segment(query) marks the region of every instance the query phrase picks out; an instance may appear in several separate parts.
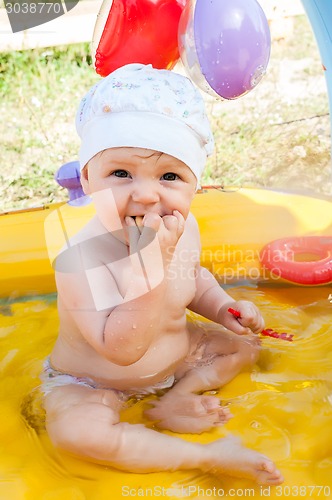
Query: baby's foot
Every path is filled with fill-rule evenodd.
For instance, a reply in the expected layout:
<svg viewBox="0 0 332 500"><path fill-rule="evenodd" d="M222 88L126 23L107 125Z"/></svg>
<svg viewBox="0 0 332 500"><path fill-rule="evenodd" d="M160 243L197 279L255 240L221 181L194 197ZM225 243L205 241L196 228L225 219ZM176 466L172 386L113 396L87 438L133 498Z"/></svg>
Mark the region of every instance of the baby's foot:
<svg viewBox="0 0 332 500"><path fill-rule="evenodd" d="M232 416L228 408L220 406L220 400L213 396L202 396L194 394L175 394L170 392L157 401L153 402L154 408L148 410L144 413L149 419L157 421L156 425L160 428L182 433L200 433L217 426L225 424Z"/></svg>
<svg viewBox="0 0 332 500"><path fill-rule="evenodd" d="M207 445L208 451L214 455L211 461L211 466L207 471L219 476L227 475L254 480L259 484L266 485L277 485L282 483L284 479L280 472L272 461L264 455L251 449L243 447L239 439L233 436L228 436L225 438L219 439Z"/></svg>

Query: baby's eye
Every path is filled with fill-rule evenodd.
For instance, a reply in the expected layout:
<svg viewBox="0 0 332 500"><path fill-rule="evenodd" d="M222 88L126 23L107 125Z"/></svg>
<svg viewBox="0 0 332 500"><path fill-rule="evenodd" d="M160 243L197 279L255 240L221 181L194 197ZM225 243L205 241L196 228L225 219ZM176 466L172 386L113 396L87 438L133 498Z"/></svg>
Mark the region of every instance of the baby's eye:
<svg viewBox="0 0 332 500"><path fill-rule="evenodd" d="M117 177L125 178L129 176L129 173L127 171L120 169L117 170L113 172L112 171L112 175L116 176Z"/></svg>
<svg viewBox="0 0 332 500"><path fill-rule="evenodd" d="M179 176L176 174L172 172L168 172L168 173L163 174L162 179L168 181L173 181L179 179Z"/></svg>

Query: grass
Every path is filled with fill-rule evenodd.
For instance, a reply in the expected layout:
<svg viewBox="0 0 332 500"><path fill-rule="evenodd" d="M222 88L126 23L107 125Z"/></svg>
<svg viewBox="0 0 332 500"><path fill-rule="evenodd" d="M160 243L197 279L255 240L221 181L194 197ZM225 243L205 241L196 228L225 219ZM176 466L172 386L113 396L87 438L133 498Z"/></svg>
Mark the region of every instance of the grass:
<svg viewBox="0 0 332 500"><path fill-rule="evenodd" d="M307 19L302 16L295 18L294 35L286 40L275 41L272 46L270 63L265 78L251 93L235 101L225 102L210 102L210 113L216 141L216 152L209 162L206 175L211 182L217 180L222 184L268 187L331 195L332 193L330 154L330 123L326 85L317 47Z"/></svg>
<svg viewBox="0 0 332 500"><path fill-rule="evenodd" d="M76 158L79 144L74 125L75 111L81 97L96 79L87 43L73 46L34 50L0 55L0 83L1 139L2 145L0 154L2 166L0 177L0 196L5 209L13 207L19 208L66 199L65 192L58 188L53 178L56 170L63 163Z"/></svg>
<svg viewBox="0 0 332 500"><path fill-rule="evenodd" d="M216 144L215 152L208 162L203 179L203 184L221 184L227 186L254 186L293 190L321 195L332 195L330 155L330 124L326 86L317 47L308 22L304 16L295 18L295 27L293 35L287 39L273 42L270 62L266 76L254 90L242 98L232 101L222 101L205 96L208 111L214 132ZM0 133L1 138L0 211L34 206L67 199L67 193L54 182L54 173L61 164L76 159L79 143L75 128L75 114L78 103L88 88L100 78L93 70L89 44L80 44L69 46L0 54L0 110L1 114Z"/></svg>

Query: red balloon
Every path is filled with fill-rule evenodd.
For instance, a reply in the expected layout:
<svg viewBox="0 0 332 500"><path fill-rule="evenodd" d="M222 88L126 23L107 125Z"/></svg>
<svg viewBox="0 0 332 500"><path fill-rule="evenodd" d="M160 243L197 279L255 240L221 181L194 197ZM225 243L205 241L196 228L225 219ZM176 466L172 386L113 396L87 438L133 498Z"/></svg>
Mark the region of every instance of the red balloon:
<svg viewBox="0 0 332 500"><path fill-rule="evenodd" d="M104 0L96 24L93 40L93 45L95 49L95 68L97 73L102 76L106 76L116 69L126 64L133 63L151 64L157 69L171 69L179 58L179 53L177 40L178 34L178 28L180 17L187 0Z"/></svg>

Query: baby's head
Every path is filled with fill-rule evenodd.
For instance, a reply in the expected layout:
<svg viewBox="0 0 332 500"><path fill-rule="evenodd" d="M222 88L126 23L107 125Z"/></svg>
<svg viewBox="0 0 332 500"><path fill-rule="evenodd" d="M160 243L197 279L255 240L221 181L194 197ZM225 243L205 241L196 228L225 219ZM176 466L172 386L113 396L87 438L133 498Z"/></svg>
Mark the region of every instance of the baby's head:
<svg viewBox="0 0 332 500"><path fill-rule="evenodd" d="M213 149L213 138L201 95L188 78L167 70L159 70L140 64L131 64L118 69L92 87L81 102L77 113L76 122L77 131L81 139L80 158L81 170L98 153L110 148L128 147L143 148L168 154L180 160L188 166L194 174L198 183L205 165L207 156L211 154Z"/></svg>

